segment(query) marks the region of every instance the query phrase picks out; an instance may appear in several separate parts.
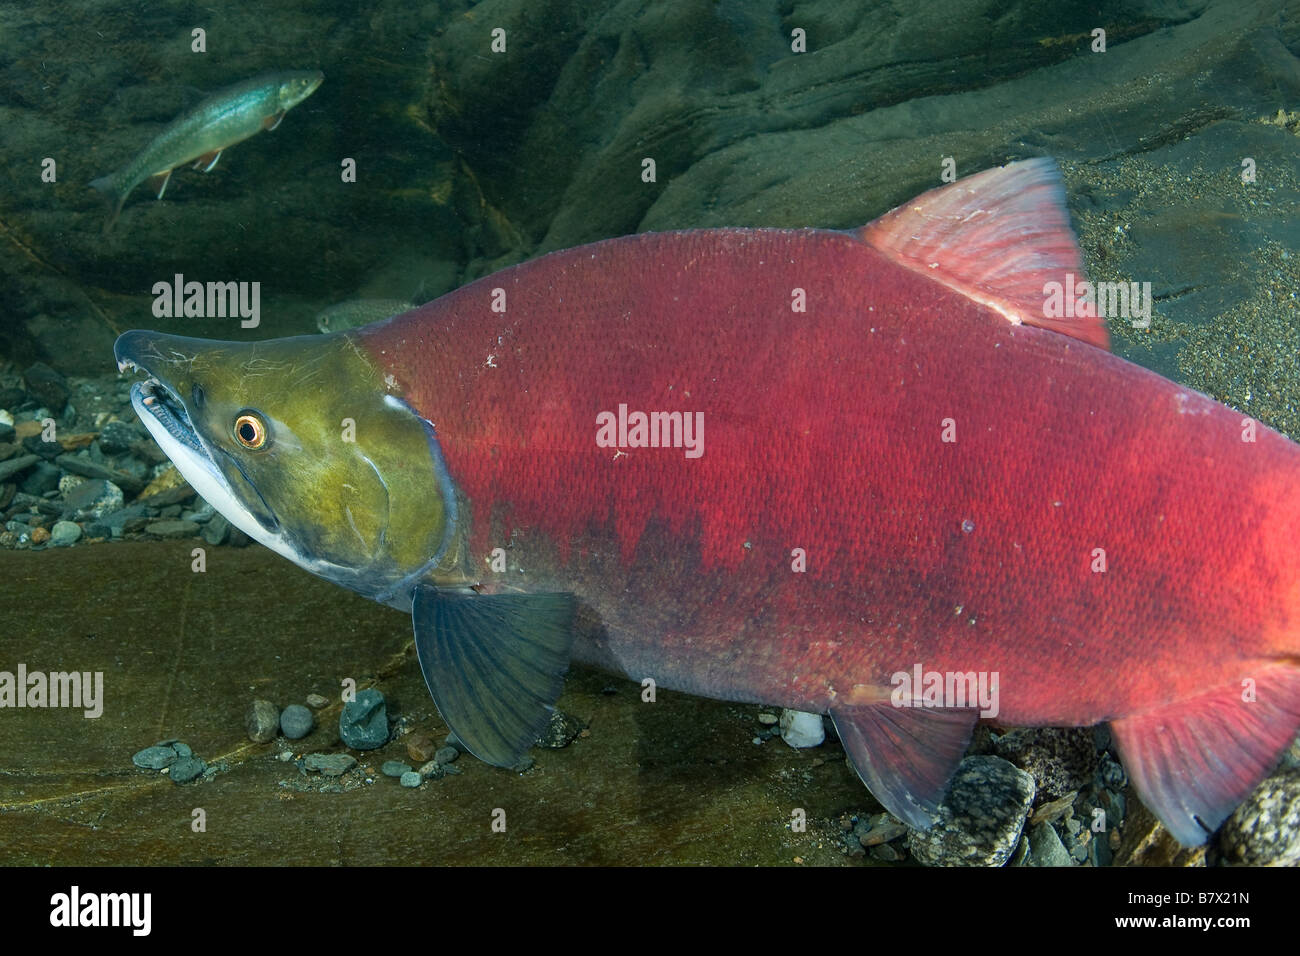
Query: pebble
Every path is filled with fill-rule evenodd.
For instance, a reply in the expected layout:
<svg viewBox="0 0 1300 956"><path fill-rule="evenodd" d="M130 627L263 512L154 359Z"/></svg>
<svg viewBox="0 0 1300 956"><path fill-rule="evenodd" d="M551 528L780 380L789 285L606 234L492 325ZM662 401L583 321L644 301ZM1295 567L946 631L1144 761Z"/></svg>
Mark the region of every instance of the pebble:
<svg viewBox="0 0 1300 956"><path fill-rule="evenodd" d="M419 763L424 763L435 758L438 749L431 737L422 733L417 733L410 736L406 742L406 750L411 759Z"/></svg>
<svg viewBox="0 0 1300 956"><path fill-rule="evenodd" d="M783 709L779 722L781 737L791 748L800 749L818 746L826 739L822 717L818 714Z"/></svg>
<svg viewBox="0 0 1300 956"><path fill-rule="evenodd" d="M28 393L43 405L51 408L60 413L66 405L71 392L68 382L63 375L44 363L36 362L23 372L23 379Z"/></svg>
<svg viewBox="0 0 1300 956"><path fill-rule="evenodd" d="M1039 792L1051 800L1058 799L1073 790L1078 790L1091 781L1100 763L1092 728L1026 728L1014 730L998 738L994 745L995 754L1032 775Z"/></svg>
<svg viewBox="0 0 1300 956"><path fill-rule="evenodd" d="M415 771L410 771L402 774L400 778L400 782L401 786L409 788L419 787L423 781L421 774Z"/></svg>
<svg viewBox="0 0 1300 956"><path fill-rule="evenodd" d="M760 713L757 718L759 723L765 726L773 726L777 724L780 718L776 715L768 713Z"/></svg>
<svg viewBox="0 0 1300 956"><path fill-rule="evenodd" d="M272 702L262 699L254 699L247 707L244 716L246 731L250 740L257 743L264 743L273 740L279 728L279 710Z"/></svg>
<svg viewBox="0 0 1300 956"><path fill-rule="evenodd" d="M326 706L329 702L327 698L319 694L312 693L307 695L306 700L306 704L314 710L318 710Z"/></svg>
<svg viewBox="0 0 1300 956"><path fill-rule="evenodd" d="M39 460L36 455L22 455L0 463L0 481L4 481L14 475L26 470Z"/></svg>
<svg viewBox="0 0 1300 956"><path fill-rule="evenodd" d="M58 491L64 498L80 485L86 483L87 479L74 475L63 475L58 482Z"/></svg>
<svg viewBox="0 0 1300 956"><path fill-rule="evenodd" d="M63 501L66 514L82 518L101 518L119 511L123 507L124 497L122 489L110 481L103 479L87 479L65 494Z"/></svg>
<svg viewBox="0 0 1300 956"><path fill-rule="evenodd" d="M34 545L42 545L50 539L50 532L46 529L42 527L37 527L32 529L30 536L31 543Z"/></svg>
<svg viewBox="0 0 1300 956"><path fill-rule="evenodd" d="M58 456L55 460L58 465L68 472L88 478L108 480L133 493L138 493L143 486L143 482L131 474L99 464L86 457L65 453Z"/></svg>
<svg viewBox="0 0 1300 956"><path fill-rule="evenodd" d="M140 435L136 428L129 423L121 421L111 421L104 424L101 428L98 440L102 451L108 455L114 456L127 453L133 443L140 439Z"/></svg>
<svg viewBox="0 0 1300 956"><path fill-rule="evenodd" d="M885 843L905 834L908 828L905 824L890 817L889 819L876 825L858 837L861 846L867 848Z"/></svg>
<svg viewBox="0 0 1300 956"><path fill-rule="evenodd" d="M58 467L47 462L38 462L27 474L20 485L20 490L28 494L39 496L44 496L47 492L56 491L60 473Z"/></svg>
<svg viewBox="0 0 1300 956"><path fill-rule="evenodd" d="M286 738L293 740L300 739L310 733L314 725L314 718L311 712L307 707L297 704L293 704L286 707L279 716L279 728Z"/></svg>
<svg viewBox="0 0 1300 956"><path fill-rule="evenodd" d="M152 522L146 525L144 530L148 533L156 535L162 538L181 538L197 536L201 528L193 522L176 519L166 519Z"/></svg>
<svg viewBox="0 0 1300 956"><path fill-rule="evenodd" d="M1025 865L1037 867L1066 867L1074 865L1070 854L1066 849L1055 829L1046 821L1033 826L1028 835L1030 847L1029 859Z"/></svg>
<svg viewBox="0 0 1300 956"><path fill-rule="evenodd" d="M1260 866L1300 866L1300 770L1284 766L1261 783L1224 823L1217 839L1226 864Z"/></svg>
<svg viewBox="0 0 1300 956"><path fill-rule="evenodd" d="M204 526L200 536L210 545L217 546L224 543L228 539L231 526L227 519L219 514L214 514Z"/></svg>
<svg viewBox="0 0 1300 956"><path fill-rule="evenodd" d="M426 779L432 779L440 777L447 771L453 771L459 773L459 768L444 767L435 760L431 760L423 764L419 769L419 774Z"/></svg>
<svg viewBox="0 0 1300 956"><path fill-rule="evenodd" d="M579 719L555 709L551 714L548 726L539 736L535 744L539 746L551 749L561 749L569 745L586 728L586 724Z"/></svg>
<svg viewBox="0 0 1300 956"><path fill-rule="evenodd" d="M153 770L161 770L171 766L179 758L173 747L168 744L161 744L142 749L133 755L132 760L138 768Z"/></svg>
<svg viewBox="0 0 1300 956"><path fill-rule="evenodd" d="M880 844L872 847L870 852L872 857L883 862L899 862L902 858L900 852L893 847L887 844Z"/></svg>
<svg viewBox="0 0 1300 956"><path fill-rule="evenodd" d="M55 523L50 534L50 541L53 546L60 547L70 546L82 537L82 528L74 522L61 520Z"/></svg>
<svg viewBox="0 0 1300 956"><path fill-rule="evenodd" d="M438 749L434 757L434 761L440 765L444 766L454 762L458 757L460 752L457 748L448 746Z"/></svg>
<svg viewBox="0 0 1300 956"><path fill-rule="evenodd" d="M397 778L402 776L407 773L412 772L412 767L400 761L394 760L390 760L383 763L381 767L381 773L385 776Z"/></svg>
<svg viewBox="0 0 1300 956"><path fill-rule="evenodd" d="M365 689L358 692L355 699L345 705L339 719L339 733L344 743L349 747L359 750L375 749L387 742L389 734L385 700L379 690Z"/></svg>
<svg viewBox="0 0 1300 956"><path fill-rule="evenodd" d="M1016 849L1035 794L1034 779L1002 758L990 756L965 757L955 773L935 824L927 830L909 829L907 845L915 859L926 865L1003 866Z"/></svg>
<svg viewBox="0 0 1300 956"><path fill-rule="evenodd" d="M310 771L316 771L328 776L340 776L357 765L356 759L347 754L335 754L313 753L307 755L303 760L303 766Z"/></svg>
<svg viewBox="0 0 1300 956"><path fill-rule="evenodd" d="M174 783L179 784L189 782L202 774L206 768L206 764L201 759L190 756L183 756L178 759L170 766L169 775Z"/></svg>

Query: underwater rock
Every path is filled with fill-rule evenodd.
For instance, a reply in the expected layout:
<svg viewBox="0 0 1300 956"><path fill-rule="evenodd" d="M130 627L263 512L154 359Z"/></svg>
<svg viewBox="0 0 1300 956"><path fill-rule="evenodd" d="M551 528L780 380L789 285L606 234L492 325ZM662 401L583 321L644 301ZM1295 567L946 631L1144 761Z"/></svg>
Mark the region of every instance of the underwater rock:
<svg viewBox="0 0 1300 956"><path fill-rule="evenodd" d="M792 748L800 749L818 746L826 739L822 715L783 709L779 720L781 738Z"/></svg>
<svg viewBox="0 0 1300 956"><path fill-rule="evenodd" d="M1028 834L1029 844L1029 859L1024 865L1038 867L1066 867L1073 866L1074 862L1055 830L1049 823L1043 822L1034 827Z"/></svg>
<svg viewBox="0 0 1300 956"><path fill-rule="evenodd" d="M156 770L161 770L171 766L178 759L178 755L173 747L168 743L155 745L141 750L133 755L132 762L141 769Z"/></svg>
<svg viewBox="0 0 1300 956"><path fill-rule="evenodd" d="M299 704L291 704L285 708L279 717L279 728L286 738L293 740L300 739L310 733L314 725L314 716L308 708Z"/></svg>
<svg viewBox="0 0 1300 956"><path fill-rule="evenodd" d="M375 749L387 742L389 731L384 697L378 690L367 689L357 692L356 699L345 704L339 719L339 735L347 746L357 750Z"/></svg>
<svg viewBox="0 0 1300 956"><path fill-rule="evenodd" d="M417 733L409 737L406 742L406 750L411 759L419 763L424 763L435 758L435 753L439 752L433 740L427 734Z"/></svg>
<svg viewBox="0 0 1300 956"><path fill-rule="evenodd" d="M445 766L454 762L458 758L460 751L454 747L449 746L438 749L433 759L438 765Z"/></svg>
<svg viewBox="0 0 1300 956"><path fill-rule="evenodd" d="M1222 863L1230 865L1300 866L1300 770L1285 768L1268 777L1225 822L1219 834L1218 844L1223 856Z"/></svg>
<svg viewBox="0 0 1300 956"><path fill-rule="evenodd" d="M39 461L29 471L19 486L22 492L36 496L44 496L47 492L56 491L61 473L58 467L46 461Z"/></svg>
<svg viewBox="0 0 1300 956"><path fill-rule="evenodd" d="M0 481L24 471L40 460L36 455L27 454L12 458L0 463Z"/></svg>
<svg viewBox="0 0 1300 956"><path fill-rule="evenodd" d="M82 535L82 528L74 522L68 521L58 521L53 526L50 533L50 544L56 547L64 547L69 546L79 540Z"/></svg>
<svg viewBox="0 0 1300 956"><path fill-rule="evenodd" d="M347 754L335 754L313 753L307 755L303 760L303 766L306 770L319 772L326 776L340 776L357 765L356 759Z"/></svg>
<svg viewBox="0 0 1300 956"><path fill-rule="evenodd" d="M124 496L120 487L113 483L104 479L88 479L66 493L63 500L64 514L84 519L99 519L119 511L123 508Z"/></svg>
<svg viewBox="0 0 1300 956"><path fill-rule="evenodd" d="M327 698L319 694L311 693L305 697L306 705L314 710L318 710L326 706L329 702Z"/></svg>
<svg viewBox="0 0 1300 956"><path fill-rule="evenodd" d="M1033 778L999 757L976 756L963 759L954 775L936 823L928 830L909 829L907 846L918 862L933 866L1000 866L1007 862L1017 845L1035 793Z"/></svg>
<svg viewBox="0 0 1300 956"><path fill-rule="evenodd" d="M141 440L142 436L138 428L133 424L123 421L108 421L101 428L98 440L100 448L106 455L115 456L128 453L136 442Z"/></svg>
<svg viewBox="0 0 1300 956"><path fill-rule="evenodd" d="M415 771L409 771L401 775L400 780L401 786L409 788L419 787L424 779L420 773Z"/></svg>
<svg viewBox="0 0 1300 956"><path fill-rule="evenodd" d="M164 519L147 524L144 530L148 533L164 538L183 538L197 536L200 530L199 526L195 523L178 519Z"/></svg>
<svg viewBox="0 0 1300 956"><path fill-rule="evenodd" d="M190 756L181 756L170 766L169 775L174 783L181 784L191 781L201 775L207 769L204 760Z"/></svg>
<svg viewBox="0 0 1300 956"><path fill-rule="evenodd" d="M538 746L551 749L561 749L569 745L586 727L586 723L573 716L556 710L551 713L549 725L539 736L536 742Z"/></svg>
<svg viewBox="0 0 1300 956"><path fill-rule="evenodd" d="M398 778L413 770L409 765L397 760L390 760L384 762L381 767L381 772L384 776Z"/></svg>
<svg viewBox="0 0 1300 956"><path fill-rule="evenodd" d="M66 405L71 393L67 380L62 374L43 363L37 362L24 371L23 378L27 392L42 405L49 407L57 413L62 411Z"/></svg>
<svg viewBox="0 0 1300 956"><path fill-rule="evenodd" d="M223 544L229 536L231 525L225 517L219 514L214 514L204 527L201 533L203 540L213 547Z"/></svg>
<svg viewBox="0 0 1300 956"><path fill-rule="evenodd" d="M254 699L247 707L244 718L246 731L250 740L257 743L265 743L270 741L274 738L279 727L279 710L272 702L262 699Z"/></svg>
<svg viewBox="0 0 1300 956"><path fill-rule="evenodd" d="M1099 758L1091 728L1043 728L1019 728L999 737L994 744L994 753L1030 774L1034 779L1038 790L1050 799L1057 799L1089 782L1098 766Z"/></svg>

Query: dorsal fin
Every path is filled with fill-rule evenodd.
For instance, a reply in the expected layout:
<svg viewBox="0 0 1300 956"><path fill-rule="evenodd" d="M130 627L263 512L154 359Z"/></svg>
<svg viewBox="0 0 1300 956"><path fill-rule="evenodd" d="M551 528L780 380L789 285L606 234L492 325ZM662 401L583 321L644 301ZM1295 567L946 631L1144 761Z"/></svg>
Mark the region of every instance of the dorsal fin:
<svg viewBox="0 0 1300 956"><path fill-rule="evenodd" d="M988 170L926 192L859 229L858 237L905 267L930 277L1006 316L1011 321L1053 330L1102 348L1108 348L1108 330L1091 305L1081 310L1087 315L1071 317L1048 317L1044 285L1052 281L1066 286L1068 274L1076 284L1085 281L1081 255L1071 229L1059 172L1053 160L1039 157Z"/></svg>

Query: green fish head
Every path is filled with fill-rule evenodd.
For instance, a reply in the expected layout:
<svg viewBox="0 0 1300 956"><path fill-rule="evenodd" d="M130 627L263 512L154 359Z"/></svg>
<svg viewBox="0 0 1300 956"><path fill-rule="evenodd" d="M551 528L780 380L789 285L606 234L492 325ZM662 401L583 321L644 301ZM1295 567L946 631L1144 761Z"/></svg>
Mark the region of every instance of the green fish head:
<svg viewBox="0 0 1300 956"><path fill-rule="evenodd" d="M278 91L278 103L280 110L287 111L302 102L316 90L323 81L323 73L319 71L292 71L284 75Z"/></svg>
<svg viewBox="0 0 1300 956"><path fill-rule="evenodd" d="M412 588L445 558L454 534L456 501L431 424L417 414L349 332L244 343L206 340L131 330L114 344L119 370L135 369L147 377L132 386L132 405L148 429L194 489L233 524L253 538L310 571L381 602L409 610Z"/></svg>

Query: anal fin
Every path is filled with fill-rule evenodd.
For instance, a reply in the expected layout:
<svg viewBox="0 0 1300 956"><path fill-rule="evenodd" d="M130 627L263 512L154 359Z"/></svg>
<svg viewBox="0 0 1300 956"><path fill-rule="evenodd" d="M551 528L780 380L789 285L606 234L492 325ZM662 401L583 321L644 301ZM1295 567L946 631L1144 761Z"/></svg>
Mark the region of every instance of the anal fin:
<svg viewBox="0 0 1300 956"><path fill-rule="evenodd" d="M917 707L896 707L886 702L833 708L829 711L852 765L871 792L890 813L912 826L924 830L933 824L949 782L966 749L979 715L976 709L948 709Z"/></svg>
<svg viewBox="0 0 1300 956"><path fill-rule="evenodd" d="M1110 722L1121 760L1140 797L1179 842L1190 847L1203 843L1272 769L1300 726L1300 669L1296 665L1268 663L1253 675L1254 687L1249 696L1242 685L1219 689L1135 716Z"/></svg>
<svg viewBox="0 0 1300 956"><path fill-rule="evenodd" d="M198 157L194 162L192 168L206 173L211 171L217 164L224 150L218 149L209 152Z"/></svg>
<svg viewBox="0 0 1300 956"><path fill-rule="evenodd" d="M573 639L574 595L564 593L478 595L421 585L414 590L412 614L417 654L426 684L443 719L471 753L493 766L515 767L546 726L562 689Z"/></svg>
<svg viewBox="0 0 1300 956"><path fill-rule="evenodd" d="M155 193L157 199L161 200L163 197L171 176L173 170L169 169L155 174L147 178L147 185L150 190Z"/></svg>

